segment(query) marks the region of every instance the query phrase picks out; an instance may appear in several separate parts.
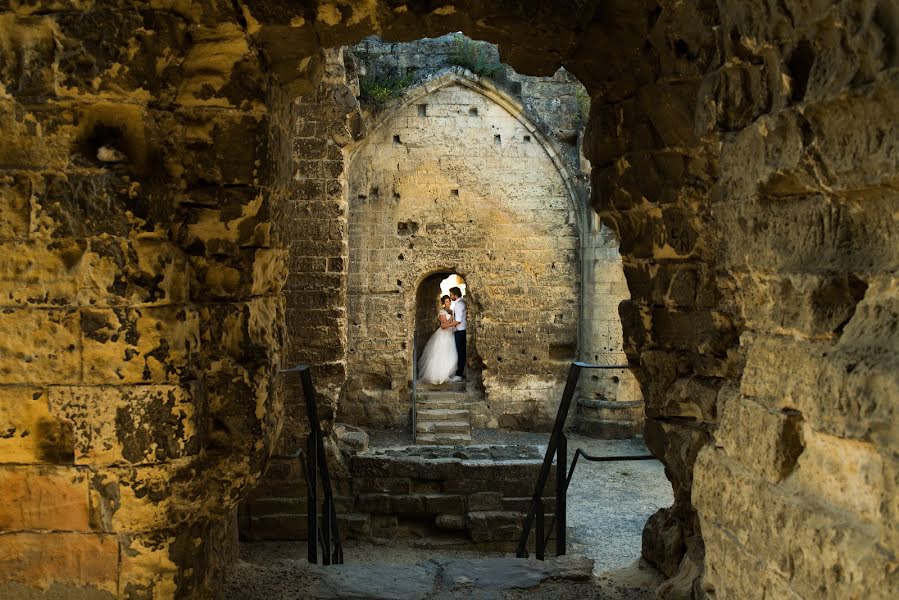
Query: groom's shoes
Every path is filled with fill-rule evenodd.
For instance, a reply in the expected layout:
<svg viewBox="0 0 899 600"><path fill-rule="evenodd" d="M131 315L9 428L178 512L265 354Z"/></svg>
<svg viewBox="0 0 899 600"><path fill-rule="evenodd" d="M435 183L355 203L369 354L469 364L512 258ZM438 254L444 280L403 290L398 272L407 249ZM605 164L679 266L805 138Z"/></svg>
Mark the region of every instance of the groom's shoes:
<svg viewBox="0 0 899 600"><path fill-rule="evenodd" d="M464 378L458 375L455 375L450 378L451 383L452 382L460 382L464 381Z"/></svg>

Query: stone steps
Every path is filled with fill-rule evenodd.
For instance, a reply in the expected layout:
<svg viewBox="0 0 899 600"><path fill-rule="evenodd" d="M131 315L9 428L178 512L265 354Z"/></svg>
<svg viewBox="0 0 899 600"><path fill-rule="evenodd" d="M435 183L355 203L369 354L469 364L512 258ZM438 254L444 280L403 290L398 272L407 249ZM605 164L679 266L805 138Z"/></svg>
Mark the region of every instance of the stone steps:
<svg viewBox="0 0 899 600"><path fill-rule="evenodd" d="M416 433L415 440L418 445L447 445L451 446L468 445L473 443L470 433L466 434L460 433L442 433L438 434L432 433Z"/></svg>
<svg viewBox="0 0 899 600"><path fill-rule="evenodd" d="M416 415L415 440L416 444L440 445L467 445L472 443L471 434L471 416L468 407L468 396L464 383L457 384L445 384L418 391L416 401L417 408Z"/></svg>
<svg viewBox="0 0 899 600"><path fill-rule="evenodd" d="M419 409L417 412L417 422L434 422L457 421L463 420L468 421L469 415L469 411L465 409Z"/></svg>
<svg viewBox="0 0 899 600"><path fill-rule="evenodd" d="M470 435L471 427L468 420L448 421L418 421L416 428L416 434L427 433L462 433Z"/></svg>

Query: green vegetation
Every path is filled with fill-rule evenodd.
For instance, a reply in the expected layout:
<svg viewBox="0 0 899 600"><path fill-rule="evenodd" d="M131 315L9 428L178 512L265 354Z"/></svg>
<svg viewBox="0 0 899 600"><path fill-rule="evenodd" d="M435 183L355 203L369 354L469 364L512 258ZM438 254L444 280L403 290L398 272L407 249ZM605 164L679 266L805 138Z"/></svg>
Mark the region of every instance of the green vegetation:
<svg viewBox="0 0 899 600"><path fill-rule="evenodd" d="M580 87L575 94L579 109L579 119L580 123L586 123L589 117L591 102L591 98L584 88Z"/></svg>
<svg viewBox="0 0 899 600"><path fill-rule="evenodd" d="M396 73L370 73L359 78L360 90L360 101L362 105L377 110L381 110L389 103L400 96L415 80L415 74L413 70L403 75Z"/></svg>
<svg viewBox="0 0 899 600"><path fill-rule="evenodd" d="M456 37L453 43L453 48L448 58L449 64L462 67L481 77L493 78L502 69L502 65L494 57L489 44L476 42L465 37Z"/></svg>

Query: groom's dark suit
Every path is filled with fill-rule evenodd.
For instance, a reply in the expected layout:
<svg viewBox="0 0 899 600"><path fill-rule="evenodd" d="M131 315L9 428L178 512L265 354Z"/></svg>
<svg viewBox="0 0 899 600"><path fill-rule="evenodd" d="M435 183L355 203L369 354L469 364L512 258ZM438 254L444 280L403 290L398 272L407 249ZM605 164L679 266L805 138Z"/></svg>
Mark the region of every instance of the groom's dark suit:
<svg viewBox="0 0 899 600"><path fill-rule="evenodd" d="M458 358L458 363L456 375L463 378L467 359L466 348L467 314L467 309L464 298L457 298L453 306L453 319L459 323L455 328L454 337Z"/></svg>

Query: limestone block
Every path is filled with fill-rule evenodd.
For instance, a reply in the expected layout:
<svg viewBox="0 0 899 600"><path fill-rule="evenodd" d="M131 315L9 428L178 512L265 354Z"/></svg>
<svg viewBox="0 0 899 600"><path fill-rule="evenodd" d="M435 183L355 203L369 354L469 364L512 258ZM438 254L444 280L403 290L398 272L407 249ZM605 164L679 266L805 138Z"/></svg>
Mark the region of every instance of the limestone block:
<svg viewBox="0 0 899 600"><path fill-rule="evenodd" d="M54 65L56 50L54 38L54 23L52 19L44 16L17 16L11 12L0 16L0 27L5 32L2 41L4 53L9 53L9 57L0 68L0 82L9 94L26 97L33 96L44 96L54 93L55 73Z"/></svg>
<svg viewBox="0 0 899 600"><path fill-rule="evenodd" d="M801 433L804 449L799 458L791 483L798 486L806 496L822 499L845 510L856 517L865 521L876 523L882 521L881 504L883 498L888 498L885 487L884 461L874 444L844 439L816 432L806 424Z"/></svg>
<svg viewBox="0 0 899 600"><path fill-rule="evenodd" d="M75 445L75 464L102 466L159 462L196 454L200 446L200 429L204 425L197 420L198 407L194 403L199 399L186 387L163 385L150 386L52 387L49 396L51 413L73 424Z"/></svg>
<svg viewBox="0 0 899 600"><path fill-rule="evenodd" d="M801 597L841 598L856 595L879 595L888 589L888 576L882 567L882 550L872 529L862 522L846 520L845 514L778 486L771 486L724 455L722 451L709 448L702 450L697 460L694 479L693 500L698 510L703 532L710 526L718 527L760 561L762 567L754 572L757 576L768 571L788 578L790 588ZM707 552L707 561L711 566L722 560Z"/></svg>
<svg viewBox="0 0 899 600"><path fill-rule="evenodd" d="M665 465L665 475L671 482L676 503L689 503L692 485L693 467L697 454L709 442L709 434L697 425L686 422L662 421L650 419L645 423L644 436L647 445L653 455L659 457Z"/></svg>
<svg viewBox="0 0 899 600"><path fill-rule="evenodd" d="M199 313L202 325L201 342L204 348L215 349L217 354L226 355L237 361L244 362L252 361L262 356L279 354L283 346L285 335L282 323L284 312L284 301L278 296L254 297L246 302L207 305L200 308Z"/></svg>
<svg viewBox="0 0 899 600"><path fill-rule="evenodd" d="M60 166L67 163L75 132L73 122L73 113L59 108L50 108L43 106L26 109L8 99L0 99L0 125L5 134L5 139L9 141L0 148L0 165L5 169L39 169L49 166Z"/></svg>
<svg viewBox="0 0 899 600"><path fill-rule="evenodd" d="M391 500L392 496L389 494L361 494L357 496L355 510L364 512L387 513L391 513Z"/></svg>
<svg viewBox="0 0 899 600"><path fill-rule="evenodd" d="M214 195L198 192L187 192L181 207L184 217L182 223L177 226L179 243L186 247L201 248L208 254L230 254L243 247L267 247L272 245L272 232L270 200L258 188L248 187L234 187Z"/></svg>
<svg viewBox="0 0 899 600"><path fill-rule="evenodd" d="M119 566L119 546L115 536L61 532L17 532L0 535L0 563L5 565L0 581L0 594L9 597L16 597L23 587L33 594L45 593L52 588L64 597L79 598L115 598L117 591L117 578Z"/></svg>
<svg viewBox="0 0 899 600"><path fill-rule="evenodd" d="M80 268L85 246L83 242L72 240L59 240L50 247L42 243L26 242L8 242L0 244L0 301L5 306L56 306L69 303L76 299L79 291Z"/></svg>
<svg viewBox="0 0 899 600"><path fill-rule="evenodd" d="M407 478L383 478L379 477L373 478L364 478L354 477L353 482L354 490L365 493L368 492L378 492L392 494L408 494L410 490L410 480Z"/></svg>
<svg viewBox="0 0 899 600"><path fill-rule="evenodd" d="M177 102L183 105L228 107L240 106L251 98L260 98L263 93L263 79L256 55L250 48L245 30L236 22L223 22L214 27L196 27L191 29L192 44L186 53L182 67L184 78L180 83L177 94Z"/></svg>
<svg viewBox="0 0 899 600"><path fill-rule="evenodd" d="M287 251L278 249L241 249L229 255L211 257L195 256L190 258L191 268L191 295L196 302L209 297L218 298L248 299L252 296L268 295L278 293L287 277L286 265Z"/></svg>
<svg viewBox="0 0 899 600"><path fill-rule="evenodd" d="M150 12L146 23L143 14L135 10L108 10L98 7L94 10L60 13L54 16L59 33L59 93L67 95L77 95L96 91L143 90L136 98L146 98L151 94L167 94L176 70L168 68L173 60L170 48L182 48L186 43L186 24L175 15L162 12Z"/></svg>
<svg viewBox="0 0 899 600"><path fill-rule="evenodd" d="M43 238L90 237L105 234L118 237L155 233L162 234L169 225L171 214L166 201L147 192L133 175L119 170L99 169L80 173L50 174L36 181L33 187L30 230L33 236ZM143 152L143 141L139 139L134 141L131 151L139 155ZM118 124L120 118L114 105L106 110ZM98 152L92 147L79 150L87 154ZM130 118L138 122L143 118L138 112ZM95 115L86 117L88 122L99 118ZM132 110L124 110L125 114L130 114ZM92 160L96 156L86 156Z"/></svg>
<svg viewBox="0 0 899 600"><path fill-rule="evenodd" d="M160 130L154 133L160 144L172 148L165 156L165 167L170 176L182 178L190 184L257 185L263 174L263 168L268 166L265 159L267 150L267 121L264 116L240 111L222 111L211 108L205 109L196 108L182 111L174 117L167 113L154 113L155 121Z"/></svg>
<svg viewBox="0 0 899 600"><path fill-rule="evenodd" d="M78 300L83 305L102 306L158 306L185 303L188 298L187 260L182 251L168 241L152 239L140 239L132 241L110 238L92 239L80 265L78 276Z"/></svg>
<svg viewBox="0 0 899 600"><path fill-rule="evenodd" d="M88 494L89 478L87 472L70 468L47 466L33 466L23 467L3 466L0 470L0 493L2 500L0 504L0 529L11 531L30 529L73 531L92 531L92 526Z"/></svg>
<svg viewBox="0 0 899 600"><path fill-rule="evenodd" d="M185 461L175 464L165 464L124 468L97 469L92 474L90 484L90 497L94 524L100 530L106 532L127 532L132 533L149 532L166 528L172 518L175 508L189 512L191 508L188 498L179 498L174 495L172 476Z"/></svg>
<svg viewBox="0 0 899 600"><path fill-rule="evenodd" d="M751 400L734 397L724 403L719 426L714 435L716 444L722 447L732 458L772 483L776 483L791 473L796 467L797 460L804 450L802 415L795 411L772 411Z"/></svg>
<svg viewBox="0 0 899 600"><path fill-rule="evenodd" d="M494 492L480 492L469 495L466 499L467 509L470 511L491 511L502 510L503 506L503 500L501 494Z"/></svg>
<svg viewBox="0 0 899 600"><path fill-rule="evenodd" d="M754 277L736 275L745 322L752 328L789 332L797 331L809 336L826 336L839 332L853 314L858 303L864 296L868 285L863 281L853 276L830 277L797 274L786 277L773 277L761 275Z"/></svg>
<svg viewBox="0 0 899 600"><path fill-rule="evenodd" d="M77 378L80 371L81 353L81 320L78 311L63 309L21 309L0 311L0 380L4 383L65 383Z"/></svg>
<svg viewBox="0 0 899 600"><path fill-rule="evenodd" d="M842 437L864 438L874 423L882 424L887 430L895 420L895 413L891 398L899 397L899 381L893 357L887 352L878 352L862 362L854 343L846 336L851 330L848 325L841 339L846 346L823 343L800 342L774 337L747 336L742 344L746 349L746 366L740 389L742 394L764 401L769 407L798 409L805 419L816 431ZM885 348L892 342L880 337L884 320L890 322L889 311L873 309L878 303L872 303L870 309L862 303L856 311L858 332L865 337L861 347ZM790 362L783 361L783 356L791 356Z"/></svg>
<svg viewBox="0 0 899 600"><path fill-rule="evenodd" d="M142 595L151 600L162 600L177 596L178 566L172 559L171 547L177 541L161 531L150 534L129 536L120 542L121 568L118 581L120 591L127 595Z"/></svg>
<svg viewBox="0 0 899 600"><path fill-rule="evenodd" d="M465 499L460 495L433 494L425 494L425 508L427 512L460 514L464 512L465 508Z"/></svg>
<svg viewBox="0 0 899 600"><path fill-rule="evenodd" d="M27 235L30 225L30 202L33 186L33 179L25 174L0 176L0 240L22 238Z"/></svg>
<svg viewBox="0 0 899 600"><path fill-rule="evenodd" d="M60 419L50 411L47 391L37 388L0 386L0 430L3 434L0 438L0 462L5 463L69 463L73 461L74 444L72 424Z"/></svg>
<svg viewBox="0 0 899 600"><path fill-rule="evenodd" d="M135 309L83 309L81 318L83 332L81 341L84 358L84 382L99 384L160 383L175 382L192 375L189 370L192 359L199 347L199 323L196 311L179 306L137 308Z"/></svg>
<svg viewBox="0 0 899 600"><path fill-rule="evenodd" d="M683 525L673 508L664 508L659 510L650 517L643 529L642 536L641 556L652 563L663 573L668 577L673 577L686 550L684 539Z"/></svg>

